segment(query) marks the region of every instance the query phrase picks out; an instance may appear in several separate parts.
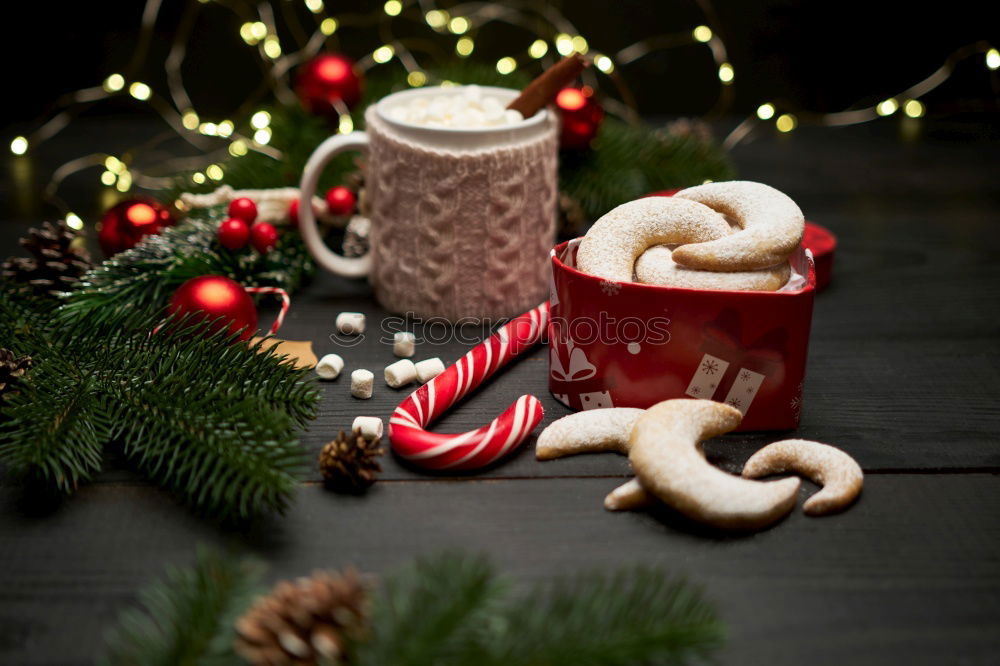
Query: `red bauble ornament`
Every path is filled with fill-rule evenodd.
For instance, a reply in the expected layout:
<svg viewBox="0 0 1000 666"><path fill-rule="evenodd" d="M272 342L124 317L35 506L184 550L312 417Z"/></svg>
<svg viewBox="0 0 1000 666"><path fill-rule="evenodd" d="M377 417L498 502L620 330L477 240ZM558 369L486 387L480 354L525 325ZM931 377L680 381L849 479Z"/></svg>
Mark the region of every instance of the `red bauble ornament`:
<svg viewBox="0 0 1000 666"><path fill-rule="evenodd" d="M253 223L256 218L258 213L256 205L251 199L244 197L240 197L231 201L228 208L228 215L232 218L236 218L245 221L248 225Z"/></svg>
<svg viewBox="0 0 1000 666"><path fill-rule="evenodd" d="M604 115L603 109L593 97L593 90L586 86L582 88L565 88L557 94L556 103L561 123L560 147L567 149L580 149L588 147L597 133Z"/></svg>
<svg viewBox="0 0 1000 666"><path fill-rule="evenodd" d="M290 224L293 228L298 228L299 221L298 217L299 209L299 199L293 199L289 205L288 213L288 217Z"/></svg>
<svg viewBox="0 0 1000 666"><path fill-rule="evenodd" d="M208 275L191 279L182 284L172 296L168 309L169 314L179 317L195 313L202 313L192 319L198 321L221 319L207 328L206 335L227 327L230 334L240 332L240 340L246 340L256 332L258 319L254 304L244 287L226 276Z"/></svg>
<svg viewBox="0 0 1000 666"><path fill-rule="evenodd" d="M300 68L297 74L295 86L296 92L302 104L311 114L331 116L337 114L332 104L336 100L342 100L345 105L350 108L360 100L363 83L353 61L346 57L338 54L324 53L316 56Z"/></svg>
<svg viewBox="0 0 1000 666"><path fill-rule="evenodd" d="M336 186L329 189L325 196L329 214L336 216L346 216L352 214L354 211L357 199L354 193L348 188L344 186Z"/></svg>
<svg viewBox="0 0 1000 666"><path fill-rule="evenodd" d="M276 245L278 238L278 233L275 227L268 223L262 222L254 225L250 230L251 242L256 250L263 254L267 252Z"/></svg>
<svg viewBox="0 0 1000 666"><path fill-rule="evenodd" d="M250 228L247 223L242 219L234 217L230 217L223 221L218 228L218 238L220 243L229 250L237 250L243 248L247 243L251 234Z"/></svg>
<svg viewBox="0 0 1000 666"><path fill-rule="evenodd" d="M119 252L135 246L144 236L159 233L166 227L175 223L169 210L162 203L150 198L135 198L122 201L105 212L100 221L101 225L98 240L105 255L109 257Z"/></svg>

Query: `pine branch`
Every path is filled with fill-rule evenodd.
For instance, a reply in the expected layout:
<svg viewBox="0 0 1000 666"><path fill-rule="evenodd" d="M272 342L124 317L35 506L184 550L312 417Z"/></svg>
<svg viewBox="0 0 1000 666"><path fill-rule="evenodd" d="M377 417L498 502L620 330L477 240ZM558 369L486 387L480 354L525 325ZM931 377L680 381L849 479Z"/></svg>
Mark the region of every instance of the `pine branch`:
<svg viewBox="0 0 1000 666"><path fill-rule="evenodd" d="M590 573L537 586L528 592L511 598L509 585L483 557L451 553L422 558L389 577L375 593L367 641L355 646L348 659L357 666L405 666L411 664L445 666L552 666L662 664L688 664L708 660L723 640L721 623L698 589L656 568L623 568L607 573ZM232 657L233 622L250 604L251 573L203 552L193 568L171 572L165 581L152 586L143 595L145 610L127 612L111 636L111 664L190 664L227 663Z"/></svg>
<svg viewBox="0 0 1000 666"><path fill-rule="evenodd" d="M630 125L609 116L603 122L592 151L581 154L563 153L560 162L560 187L577 200L590 220L595 220L616 206L655 191L701 184L707 179L724 180L733 178L734 170L726 154L708 139L695 134L681 135L654 129L646 125Z"/></svg>
<svg viewBox="0 0 1000 666"><path fill-rule="evenodd" d="M687 664L705 660L723 643L722 627L713 610L698 590L658 569L632 568L611 573L593 572L541 586L507 610L502 632L494 636L496 650L492 653L493 664L534 664L578 666L624 666L640 663Z"/></svg>
<svg viewBox="0 0 1000 666"><path fill-rule="evenodd" d="M484 558L448 553L429 558L420 559L385 582L376 599L372 615L373 639L360 648L357 661L359 665L392 664L396 666L435 664L481 663L484 647L481 639L490 622L490 616L505 595L506 583L498 578L493 568Z"/></svg>
<svg viewBox="0 0 1000 666"><path fill-rule="evenodd" d="M148 236L134 247L110 258L84 275L75 290L68 295L59 316L61 322L85 319L94 325L115 321L125 312L142 309L153 310L166 306L170 296L183 282L198 276L212 274L225 275L246 286L279 286L292 293L314 273L315 267L299 235L294 233L282 234L276 247L264 255L248 249L235 252L223 248L217 241L217 227L225 216L225 206L218 206L198 212L176 226L165 230L161 234Z"/></svg>
<svg viewBox="0 0 1000 666"><path fill-rule="evenodd" d="M231 648L235 634L233 627L235 618L251 601L261 575L261 568L247 561L237 561L209 551L200 551L193 566L185 568L170 568L162 579L143 589L138 596L141 607L128 610L120 614L116 627L106 635L106 654L103 661L110 666L218 666L241 663L233 653Z"/></svg>
<svg viewBox="0 0 1000 666"><path fill-rule="evenodd" d="M268 511L285 509L306 461L295 432L315 416L318 392L305 369L298 369L272 349L235 341L223 331L210 336L203 335L210 321L191 328L168 326L153 336L149 333L160 320L154 311L127 309L106 321L101 317L85 317L53 326L40 315L22 315L19 333L13 335L13 326L0 324L0 333L14 336L18 351L32 356L36 361L22 388L2 411L7 420L0 427L0 459L7 461L14 472L39 477L68 493L99 470L101 449L112 440L122 441L127 455L147 476L177 493L184 502L202 512L227 518L246 518ZM9 298L0 298L0 314L19 309Z"/></svg>
<svg viewBox="0 0 1000 666"><path fill-rule="evenodd" d="M180 333L166 336L160 334L134 341L119 374L129 380L113 387L120 435L126 442L125 452L145 474L179 494L186 502L204 513L247 518L265 511L283 511L305 467L305 455L294 432L314 416L318 393L313 385L304 381L307 369L295 369L270 350L260 351L260 346L236 342L221 332L207 338Z"/></svg>

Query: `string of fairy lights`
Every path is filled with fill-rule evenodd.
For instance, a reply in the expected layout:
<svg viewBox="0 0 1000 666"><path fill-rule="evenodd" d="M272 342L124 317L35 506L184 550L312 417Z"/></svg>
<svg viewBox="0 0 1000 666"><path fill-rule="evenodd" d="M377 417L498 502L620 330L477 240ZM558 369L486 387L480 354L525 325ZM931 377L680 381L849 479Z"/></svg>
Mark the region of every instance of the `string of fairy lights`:
<svg viewBox="0 0 1000 666"><path fill-rule="evenodd" d="M162 0L147 0L143 10L137 46L127 67L107 75L100 84L65 95L58 101L56 113L28 134L14 137L8 146L13 156L22 156L62 131L83 111L104 100L125 96L154 110L172 130L148 140L141 148L147 149L178 135L202 152L199 156L163 161L157 165L164 174L190 170L193 183L220 181L225 177L225 161L256 152L280 160L283 154L269 145L273 136L270 113L258 107L271 95L284 105L297 103L290 81L293 69L327 48L334 48L343 29L374 29L382 43L356 61L361 73L395 61L405 69L408 86L452 85L456 82L438 80L420 63L433 53L426 39L397 37L393 24L403 21L432 30L438 40L448 40L456 56L466 59L474 54L479 33L492 23L508 24L528 33L520 50L495 60L496 72L506 76L521 68L541 69L560 57L576 53L587 55L595 66L583 72L584 84L599 90L610 84L618 94L601 96L606 111L630 121L639 120L635 102L621 69L654 52L692 45L705 45L713 60L721 94L710 114L719 115L731 106L736 73L714 20L715 13L707 0L700 1L706 22L683 31L649 37L611 53L594 50L585 36L561 13L545 3L523 4L517 0L473 1L441 9L431 0L387 0L377 12L330 16L323 0L302 0L313 24L305 29L290 2L243 3L232 0L191 0L183 11L164 64L167 77L167 91L156 91L141 79ZM229 117L210 121L197 112L186 89L181 70L198 13L211 2L236 15L240 39L257 53L263 75L261 84ZM929 77L873 105L828 114L781 108L776 102L764 101L724 139L723 146L730 150L767 125L784 134L804 123L833 127L867 122L899 113L910 118L921 118L927 110L921 98L950 78L959 62L978 55L990 71L1000 70L1000 51L982 40L957 50ZM74 158L53 171L43 197L62 211L69 226L82 229L83 221L57 196L61 182L72 174L85 169L102 168L99 182L124 194L136 187L161 190L174 184L171 177L144 172L135 163L139 147L114 154L98 152ZM334 102L339 132L346 133L355 128L349 110L342 102ZM291 51L279 36L276 8L297 47Z"/></svg>

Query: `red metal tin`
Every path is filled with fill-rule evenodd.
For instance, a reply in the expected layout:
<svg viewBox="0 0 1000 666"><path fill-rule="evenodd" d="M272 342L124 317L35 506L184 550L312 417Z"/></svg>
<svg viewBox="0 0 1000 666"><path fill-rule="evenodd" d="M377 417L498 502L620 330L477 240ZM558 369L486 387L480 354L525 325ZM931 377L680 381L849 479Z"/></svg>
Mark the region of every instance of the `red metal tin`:
<svg viewBox="0 0 1000 666"><path fill-rule="evenodd" d="M798 427L816 280L815 265L803 247L791 256L792 267L805 278L805 287L792 291L768 292L686 289L605 280L574 269L578 239L557 245L551 253L552 267L549 378L550 390L559 401L576 410L611 406L646 408L665 399L695 397L730 403L745 413L739 430L792 429Z"/></svg>

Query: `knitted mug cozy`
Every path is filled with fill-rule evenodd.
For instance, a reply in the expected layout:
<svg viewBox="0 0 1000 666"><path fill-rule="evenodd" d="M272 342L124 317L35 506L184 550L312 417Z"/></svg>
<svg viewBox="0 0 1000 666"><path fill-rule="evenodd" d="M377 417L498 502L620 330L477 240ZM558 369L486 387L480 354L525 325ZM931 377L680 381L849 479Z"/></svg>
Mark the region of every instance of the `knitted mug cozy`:
<svg viewBox="0 0 1000 666"><path fill-rule="evenodd" d="M373 269L370 277L378 300L388 310L427 318L440 316L450 321L505 318L527 310L545 299L548 286L549 252L554 243L557 194L557 122L551 118L538 134L493 148L470 150L445 150L402 136L379 118L373 104L365 114L370 146L367 161L366 185L371 199Z"/></svg>

